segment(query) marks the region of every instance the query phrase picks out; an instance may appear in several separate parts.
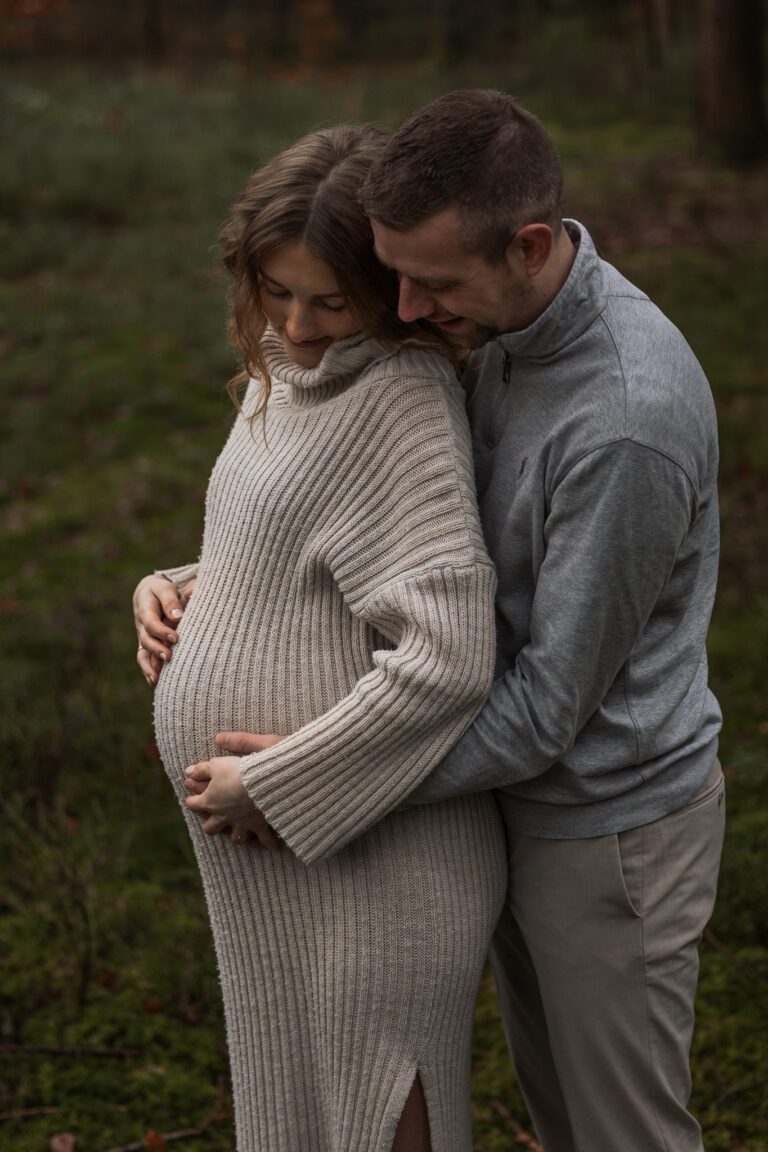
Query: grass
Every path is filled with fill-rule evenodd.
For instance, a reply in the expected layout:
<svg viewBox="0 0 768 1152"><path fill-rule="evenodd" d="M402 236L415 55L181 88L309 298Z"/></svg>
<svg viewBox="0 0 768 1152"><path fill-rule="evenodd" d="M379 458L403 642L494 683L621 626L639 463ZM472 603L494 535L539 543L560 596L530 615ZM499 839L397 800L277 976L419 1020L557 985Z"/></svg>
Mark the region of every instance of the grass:
<svg viewBox="0 0 768 1152"><path fill-rule="evenodd" d="M231 1123L220 1095L226 1060L214 962L191 850L152 743L149 694L135 667L129 596L138 576L158 565L181 563L197 555L206 478L232 415L224 384L234 365L225 341L223 288L212 274L214 238L230 201L258 160L307 129L345 118L373 118L387 124L454 82L421 67L405 75L346 73L339 83L246 81L223 75L192 83L172 74L6 71L0 107L0 343L4 364L0 517L5 543L0 564L3 804L0 855L11 881L0 894L0 1017L5 1045L127 1048L124 1056L0 1051L0 1114L30 1112L1 1122L0 1144L21 1152L45 1149L53 1132L76 1132L81 1152L98 1152L160 1132L196 1126L215 1109L222 1116L201 1137L182 1143L189 1152L221 1152L232 1147ZM766 258L765 171L738 178L698 160L686 125L587 91L578 108L556 99L533 69L511 76L463 75L461 82L502 84L543 112L562 147L569 174L569 211L589 223L603 251L680 325L709 374L718 401L722 448L723 565L710 646L712 682L727 715L721 753L728 777L730 820L718 907L702 957L693 1093L710 1152L768 1152L766 1005L768 986L766 758L767 743L768 601L765 591L768 333L759 300ZM478 1004L475 1056L476 1144L486 1152L509 1150L515 1137L493 1102L500 1100L524 1128L528 1122L508 1061L489 979Z"/></svg>

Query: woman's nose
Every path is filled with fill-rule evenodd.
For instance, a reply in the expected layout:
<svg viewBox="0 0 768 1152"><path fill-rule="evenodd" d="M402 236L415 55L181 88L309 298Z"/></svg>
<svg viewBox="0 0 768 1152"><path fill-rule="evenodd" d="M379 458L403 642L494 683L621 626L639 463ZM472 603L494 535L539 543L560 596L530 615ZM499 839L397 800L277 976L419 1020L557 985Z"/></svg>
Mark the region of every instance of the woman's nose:
<svg viewBox="0 0 768 1152"><path fill-rule="evenodd" d="M290 340L298 343L315 337L314 324L308 309L299 303L293 302L288 312L285 325L286 332Z"/></svg>

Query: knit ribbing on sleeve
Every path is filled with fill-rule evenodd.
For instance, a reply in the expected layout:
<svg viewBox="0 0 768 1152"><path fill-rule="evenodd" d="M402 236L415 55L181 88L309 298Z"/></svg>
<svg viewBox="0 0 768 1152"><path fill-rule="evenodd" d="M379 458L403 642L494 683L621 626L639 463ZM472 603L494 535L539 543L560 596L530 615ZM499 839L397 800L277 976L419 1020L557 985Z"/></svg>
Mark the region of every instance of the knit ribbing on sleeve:
<svg viewBox="0 0 768 1152"><path fill-rule="evenodd" d="M265 752L243 758L241 776L253 801L291 849L307 864L336 852L393 809L429 773L470 724L489 692L494 666L494 615L495 571L487 564L462 567L443 567L388 585L369 601L361 614L395 646L373 652L373 667L336 706Z"/></svg>

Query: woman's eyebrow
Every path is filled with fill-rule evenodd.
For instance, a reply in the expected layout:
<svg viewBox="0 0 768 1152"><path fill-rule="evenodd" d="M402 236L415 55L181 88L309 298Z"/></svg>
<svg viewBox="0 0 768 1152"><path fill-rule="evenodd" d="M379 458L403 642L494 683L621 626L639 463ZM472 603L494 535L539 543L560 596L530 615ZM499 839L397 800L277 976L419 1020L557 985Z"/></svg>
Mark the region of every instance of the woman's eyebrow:
<svg viewBox="0 0 768 1152"><path fill-rule="evenodd" d="M345 299L346 295L342 292L333 292L335 293L315 294L314 299L329 299L334 298ZM282 283L260 270L260 277L273 285L284 290L288 290Z"/></svg>

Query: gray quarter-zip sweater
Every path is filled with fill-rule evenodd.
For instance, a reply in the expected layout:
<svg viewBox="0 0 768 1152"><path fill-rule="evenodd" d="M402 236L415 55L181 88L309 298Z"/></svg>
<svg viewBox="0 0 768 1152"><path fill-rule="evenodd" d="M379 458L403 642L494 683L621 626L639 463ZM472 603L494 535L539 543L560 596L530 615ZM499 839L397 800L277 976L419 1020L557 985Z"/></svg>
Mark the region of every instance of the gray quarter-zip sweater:
<svg viewBox="0 0 768 1152"><path fill-rule="evenodd" d="M684 338L647 297L598 256L587 230L574 220L565 223L578 251L566 283L546 311L529 328L500 336L475 355L466 380L480 508L487 545L498 572L496 677L488 702L457 745L409 799L424 802L495 787L507 822L532 836L581 839L645 824L685 805L704 784L716 755L721 712L708 686L705 642L715 592L719 534L716 483L718 456L715 410L707 380Z"/></svg>

